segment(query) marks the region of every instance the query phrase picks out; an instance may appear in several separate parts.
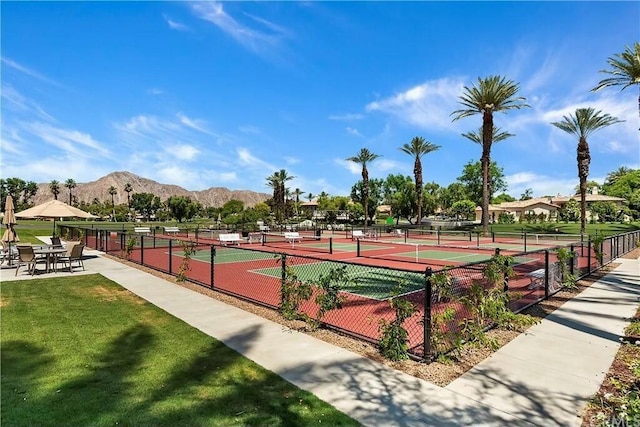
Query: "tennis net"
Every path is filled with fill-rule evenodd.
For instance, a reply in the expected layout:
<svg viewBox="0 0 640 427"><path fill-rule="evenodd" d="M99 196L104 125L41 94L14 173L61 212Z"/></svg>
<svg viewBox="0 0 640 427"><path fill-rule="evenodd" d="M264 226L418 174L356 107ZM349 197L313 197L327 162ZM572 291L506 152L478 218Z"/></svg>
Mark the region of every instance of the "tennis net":
<svg viewBox="0 0 640 427"><path fill-rule="evenodd" d="M274 233L269 233L265 232L260 235L262 245L276 248L326 253L333 253L332 237L324 238L317 236L302 234L296 232Z"/></svg>

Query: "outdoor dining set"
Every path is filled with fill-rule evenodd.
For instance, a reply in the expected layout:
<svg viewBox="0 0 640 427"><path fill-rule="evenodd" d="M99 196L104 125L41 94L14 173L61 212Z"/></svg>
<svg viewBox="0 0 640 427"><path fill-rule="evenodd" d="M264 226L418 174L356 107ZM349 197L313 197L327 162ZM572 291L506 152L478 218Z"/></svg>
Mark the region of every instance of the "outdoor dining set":
<svg viewBox="0 0 640 427"><path fill-rule="evenodd" d="M84 269L83 256L83 252L85 245L79 242L66 242L66 244L61 243L59 237L52 237L51 244L45 245L25 245L5 246L4 241L2 250L0 253L0 262L4 267L11 266L16 268L15 275L17 276L21 267L27 267L27 271L32 275L39 271L47 273L51 272L66 271L73 272L75 267ZM44 266L39 270L38 265Z"/></svg>

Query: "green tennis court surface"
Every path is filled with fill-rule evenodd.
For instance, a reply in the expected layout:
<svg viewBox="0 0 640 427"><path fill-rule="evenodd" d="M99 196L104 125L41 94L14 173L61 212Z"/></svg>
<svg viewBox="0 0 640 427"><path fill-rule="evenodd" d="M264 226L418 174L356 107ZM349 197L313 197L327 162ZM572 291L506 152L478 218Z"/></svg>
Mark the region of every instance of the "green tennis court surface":
<svg viewBox="0 0 640 427"><path fill-rule="evenodd" d="M279 258L279 256L275 254L267 252L252 251L246 250L241 250L230 248L216 248L214 263L217 264L244 262L248 262ZM204 262L210 262L211 254L210 249L205 250L198 250L191 257L191 259ZM184 251L177 251L173 253L176 256L184 257Z"/></svg>
<svg viewBox="0 0 640 427"><path fill-rule="evenodd" d="M424 274L377 268L364 266L335 263L327 261L323 262L289 266L300 281L313 283L318 281L321 276L329 274L330 270L345 266L349 281L341 287L342 291L377 300L386 300L398 294L402 295L422 290L425 285ZM283 270L279 267L250 270L251 272L277 278L281 278Z"/></svg>

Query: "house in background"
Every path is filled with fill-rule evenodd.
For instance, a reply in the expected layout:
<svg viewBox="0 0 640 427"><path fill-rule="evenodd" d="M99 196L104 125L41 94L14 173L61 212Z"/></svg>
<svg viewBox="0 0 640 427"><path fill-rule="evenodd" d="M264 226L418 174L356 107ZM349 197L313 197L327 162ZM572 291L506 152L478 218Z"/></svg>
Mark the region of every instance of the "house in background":
<svg viewBox="0 0 640 427"><path fill-rule="evenodd" d="M536 215L544 214L547 221L555 221L559 217L559 213L563 206L572 199L580 202L580 195L568 196L557 195L534 198L522 201L504 202L498 205L489 205L489 212L490 221L497 222L500 214L505 213L512 215L517 223L522 216L532 213ZM626 199L617 197L602 195L598 194L597 188L593 188L593 194L586 194L587 216L587 220L591 219L590 205L596 202L611 202L619 206L623 205ZM476 221L480 223L482 216L482 207L476 207Z"/></svg>

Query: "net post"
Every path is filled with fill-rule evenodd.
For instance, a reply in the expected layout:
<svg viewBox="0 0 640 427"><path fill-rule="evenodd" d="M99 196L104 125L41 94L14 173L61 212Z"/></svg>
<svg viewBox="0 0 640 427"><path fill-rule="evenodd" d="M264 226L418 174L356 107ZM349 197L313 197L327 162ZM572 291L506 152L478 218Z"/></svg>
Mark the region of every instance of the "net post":
<svg viewBox="0 0 640 427"><path fill-rule="evenodd" d="M478 232L476 232L476 239L477 245L479 248L480 244L480 233ZM492 233L493 235L493 232Z"/></svg>
<svg viewBox="0 0 640 427"><path fill-rule="evenodd" d="M527 249L527 234L528 233L524 232L524 250L526 253Z"/></svg>
<svg viewBox="0 0 640 427"><path fill-rule="evenodd" d="M214 244L209 247L211 248L210 253L210 280L212 290L214 287L214 279L215 275L214 272L215 266L214 259L215 261L216 250Z"/></svg>
<svg viewBox="0 0 640 427"><path fill-rule="evenodd" d="M437 242L438 245L442 244L440 242L440 233L441 227L437 227L439 228L436 230Z"/></svg>
<svg viewBox="0 0 640 427"><path fill-rule="evenodd" d="M356 239L357 249L357 257L361 257L361 250L360 239L358 239L360 238Z"/></svg>
<svg viewBox="0 0 640 427"><path fill-rule="evenodd" d="M333 254L333 242L332 237L329 237L329 254Z"/></svg>
<svg viewBox="0 0 640 427"><path fill-rule="evenodd" d="M406 243L408 239L408 231L409 231L408 229L404 229L403 231L404 237L404 243Z"/></svg>
<svg viewBox="0 0 640 427"><path fill-rule="evenodd" d="M492 243L495 243L495 231L493 231L491 232L492 238ZM479 233L478 231L478 235L479 237Z"/></svg>
<svg viewBox="0 0 640 427"><path fill-rule="evenodd" d="M431 277L433 273L431 267L427 267L425 271L424 309L423 320L423 338L424 342L423 347L423 357L424 361L430 360L432 355L432 345L431 341L432 331L432 322L431 313L432 309L431 305L432 295L432 288Z"/></svg>
<svg viewBox="0 0 640 427"><path fill-rule="evenodd" d="M169 244L168 248L169 252L168 263L169 264L168 267L169 274L172 274L172 243L173 239L169 239Z"/></svg>

